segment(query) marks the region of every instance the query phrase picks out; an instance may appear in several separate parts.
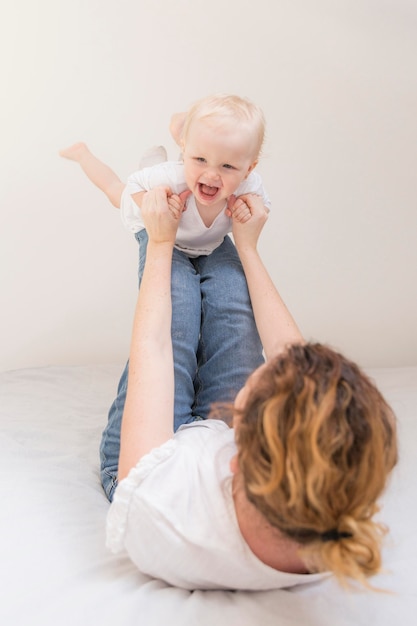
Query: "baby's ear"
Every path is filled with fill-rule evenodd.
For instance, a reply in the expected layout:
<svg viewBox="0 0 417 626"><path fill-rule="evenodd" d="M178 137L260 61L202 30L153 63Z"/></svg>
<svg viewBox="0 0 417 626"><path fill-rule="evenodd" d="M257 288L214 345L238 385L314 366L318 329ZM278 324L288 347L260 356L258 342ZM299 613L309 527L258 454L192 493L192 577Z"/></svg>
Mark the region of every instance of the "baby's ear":
<svg viewBox="0 0 417 626"><path fill-rule="evenodd" d="M250 172L257 166L258 162L257 158L249 167L247 173L245 177L245 179L249 176Z"/></svg>
<svg viewBox="0 0 417 626"><path fill-rule="evenodd" d="M182 138L182 133L186 116L186 112L180 112L178 113L174 113L171 118L170 125L170 131L173 138L183 151Z"/></svg>

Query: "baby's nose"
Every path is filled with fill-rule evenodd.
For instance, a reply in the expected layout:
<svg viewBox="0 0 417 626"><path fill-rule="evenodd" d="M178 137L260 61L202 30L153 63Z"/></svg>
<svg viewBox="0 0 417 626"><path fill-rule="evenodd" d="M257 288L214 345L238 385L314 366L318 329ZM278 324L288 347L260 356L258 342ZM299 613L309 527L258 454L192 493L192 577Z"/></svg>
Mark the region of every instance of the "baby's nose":
<svg viewBox="0 0 417 626"><path fill-rule="evenodd" d="M218 179L219 177L219 173L217 169L218 168L211 168L213 167L207 169L205 173L207 177L208 178L213 181Z"/></svg>

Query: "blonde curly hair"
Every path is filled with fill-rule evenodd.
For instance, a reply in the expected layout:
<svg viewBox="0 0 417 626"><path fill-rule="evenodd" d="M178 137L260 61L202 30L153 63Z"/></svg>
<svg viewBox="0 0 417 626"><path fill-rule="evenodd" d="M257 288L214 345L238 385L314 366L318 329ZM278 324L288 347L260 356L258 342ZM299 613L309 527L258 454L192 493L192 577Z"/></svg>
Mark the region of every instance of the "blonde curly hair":
<svg viewBox="0 0 417 626"><path fill-rule="evenodd" d="M397 461L396 420L394 414L374 384L356 365L328 347L319 344L293 345L265 366L249 393L243 408L239 413L239 426L236 434L239 467L242 474L247 498L259 510L272 526L300 544L300 554L310 571L332 571L343 583L353 578L368 586L366 579L379 571L381 565L380 542L387 529L372 519L378 509L377 501L384 488L389 474Z"/></svg>

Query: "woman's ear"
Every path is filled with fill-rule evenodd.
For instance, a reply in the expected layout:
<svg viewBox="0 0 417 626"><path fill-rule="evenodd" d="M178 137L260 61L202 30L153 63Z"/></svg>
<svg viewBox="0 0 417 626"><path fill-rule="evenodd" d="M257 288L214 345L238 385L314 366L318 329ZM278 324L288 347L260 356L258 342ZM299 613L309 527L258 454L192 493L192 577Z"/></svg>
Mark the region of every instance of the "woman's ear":
<svg viewBox="0 0 417 626"><path fill-rule="evenodd" d="M238 463L238 458L237 454L235 454L230 461L230 470L234 476L237 473L239 468Z"/></svg>

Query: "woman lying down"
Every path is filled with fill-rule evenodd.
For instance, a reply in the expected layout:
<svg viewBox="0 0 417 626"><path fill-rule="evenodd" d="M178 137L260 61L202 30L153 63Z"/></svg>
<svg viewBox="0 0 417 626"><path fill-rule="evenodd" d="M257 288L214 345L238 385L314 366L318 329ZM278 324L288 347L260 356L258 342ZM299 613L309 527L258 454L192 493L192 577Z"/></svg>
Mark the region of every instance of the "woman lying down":
<svg viewBox="0 0 417 626"><path fill-rule="evenodd" d="M272 282L257 252L257 240L267 217L262 201L251 194L244 199L251 216L245 221L233 220L233 237L246 278L256 324L267 360L252 373L230 407L218 408L223 419L198 419L190 405L190 422L174 432L174 369L171 330L171 267L175 237L182 210L181 202L174 211L166 202L166 194L154 190L147 195L141 208L148 235L146 262L135 313L131 348L127 396L120 435L120 453L115 494L107 519L107 545L114 551L125 550L141 572L185 589L224 589L263 590L295 586L334 574L343 584L357 581L369 587L368 578L377 573L381 565L381 540L386 529L372 518L378 510L378 501L397 458L395 417L378 390L356 365L324 345L305 343L293 319ZM233 429L225 423L232 413Z"/></svg>

